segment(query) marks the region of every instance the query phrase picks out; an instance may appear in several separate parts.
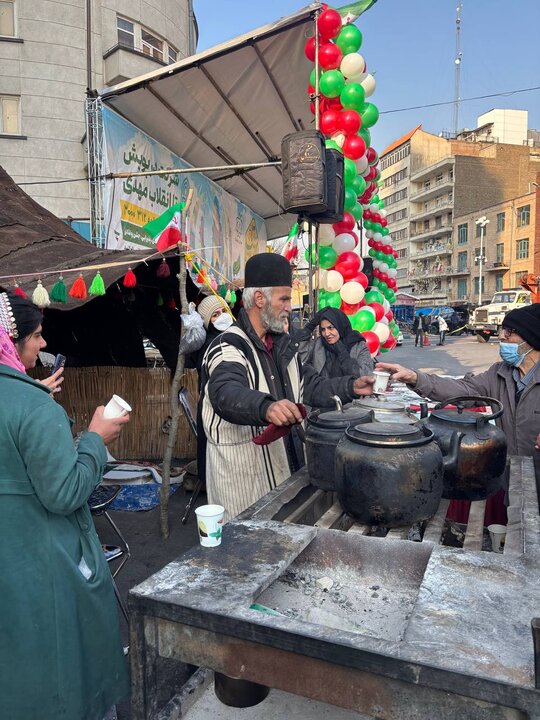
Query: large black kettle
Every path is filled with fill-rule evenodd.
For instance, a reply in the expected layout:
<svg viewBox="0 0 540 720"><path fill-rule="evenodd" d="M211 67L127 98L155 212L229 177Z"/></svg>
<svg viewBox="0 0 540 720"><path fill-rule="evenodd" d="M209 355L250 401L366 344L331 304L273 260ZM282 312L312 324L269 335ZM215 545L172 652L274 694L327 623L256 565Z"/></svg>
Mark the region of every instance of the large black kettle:
<svg viewBox="0 0 540 720"><path fill-rule="evenodd" d="M336 448L336 488L341 505L346 512L364 524L397 527L412 524L432 517L439 505L443 488L443 467L448 468L456 464L461 433L454 433L449 454L444 457L432 431L421 424L412 425L406 424L373 422L349 428Z"/></svg>
<svg viewBox="0 0 540 720"><path fill-rule="evenodd" d="M456 430L463 432L464 436L460 446L457 466L445 466L443 497L451 499L480 500L492 495L501 487L506 467L507 447L506 437L502 430L488 421L498 419L503 413L503 406L501 402L493 398L477 396L458 396L438 404L424 422L427 427L432 430L443 452L449 452L452 435ZM491 415L465 411L464 402L495 406L497 409ZM456 405L456 408L447 408L446 405Z"/></svg>

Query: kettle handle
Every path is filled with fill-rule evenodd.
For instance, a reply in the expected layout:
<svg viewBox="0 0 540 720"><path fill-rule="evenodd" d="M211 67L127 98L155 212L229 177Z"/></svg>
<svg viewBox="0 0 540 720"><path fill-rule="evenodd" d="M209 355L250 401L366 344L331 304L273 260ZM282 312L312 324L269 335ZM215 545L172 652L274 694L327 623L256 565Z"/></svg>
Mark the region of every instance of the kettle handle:
<svg viewBox="0 0 540 720"><path fill-rule="evenodd" d="M485 396L472 396L458 396L450 398L436 405L435 409L440 409L450 404L454 404L459 401L482 401L484 405L491 405L495 404L499 409L495 412L488 416L489 415L480 414L480 416L486 420L498 419L504 413L504 405L497 399Z"/></svg>

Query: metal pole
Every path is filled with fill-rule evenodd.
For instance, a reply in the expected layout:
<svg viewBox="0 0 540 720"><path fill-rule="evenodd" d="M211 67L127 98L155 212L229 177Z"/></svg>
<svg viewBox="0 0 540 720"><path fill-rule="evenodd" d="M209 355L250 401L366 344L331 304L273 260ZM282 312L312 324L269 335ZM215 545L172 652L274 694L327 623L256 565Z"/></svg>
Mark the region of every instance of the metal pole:
<svg viewBox="0 0 540 720"><path fill-rule="evenodd" d="M318 57L319 47L319 37L317 27L317 20L321 11L317 10L314 14L315 45L315 98L314 102L315 106L315 128L318 130L320 126L320 103L319 74L319 61Z"/></svg>
<svg viewBox="0 0 540 720"><path fill-rule="evenodd" d="M478 303L481 307L482 299L482 276L483 254L483 244L484 228L485 226L483 222L481 225L481 232L480 239L481 243L480 247L479 268L479 286Z"/></svg>
<svg viewBox="0 0 540 720"><path fill-rule="evenodd" d="M231 170L254 169L268 167L281 166L281 161L270 161L272 162L249 163L213 166L167 169L148 171L139 171L115 173L111 173L103 176L105 179L122 178L145 176L153 176L177 174L187 174L197 172L206 172L222 170Z"/></svg>

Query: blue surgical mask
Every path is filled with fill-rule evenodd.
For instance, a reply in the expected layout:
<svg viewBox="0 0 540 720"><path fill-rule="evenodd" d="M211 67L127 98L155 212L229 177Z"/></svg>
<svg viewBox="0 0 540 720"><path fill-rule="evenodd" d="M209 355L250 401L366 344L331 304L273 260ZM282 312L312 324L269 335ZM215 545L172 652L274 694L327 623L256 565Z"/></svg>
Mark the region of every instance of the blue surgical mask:
<svg viewBox="0 0 540 720"><path fill-rule="evenodd" d="M525 353L519 353L519 346L525 342L519 343L501 342L499 346L499 354L503 361L512 366L519 367L522 363L526 356L532 350L530 350Z"/></svg>

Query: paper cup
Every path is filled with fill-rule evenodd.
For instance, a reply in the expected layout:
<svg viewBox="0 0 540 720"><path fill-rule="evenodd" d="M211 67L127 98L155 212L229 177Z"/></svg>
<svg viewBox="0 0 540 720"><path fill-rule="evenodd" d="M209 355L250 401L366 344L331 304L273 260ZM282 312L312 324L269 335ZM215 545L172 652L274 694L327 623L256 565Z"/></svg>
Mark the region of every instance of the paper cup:
<svg viewBox="0 0 540 720"><path fill-rule="evenodd" d="M105 407L103 416L108 419L119 417L133 411L130 405L118 395L113 395L111 399Z"/></svg>
<svg viewBox="0 0 540 720"><path fill-rule="evenodd" d="M502 553L507 530L506 526L498 524L493 524L488 526L488 532L489 530L492 546L492 551L498 553Z"/></svg>
<svg viewBox="0 0 540 720"><path fill-rule="evenodd" d="M386 371L374 370L373 375L375 378L375 382L373 386L373 392L377 394L384 393L387 388L390 376L390 373Z"/></svg>
<svg viewBox="0 0 540 720"><path fill-rule="evenodd" d="M195 509L200 542L201 546L212 547L221 545L222 529L224 514L224 507L217 505L204 505Z"/></svg>

